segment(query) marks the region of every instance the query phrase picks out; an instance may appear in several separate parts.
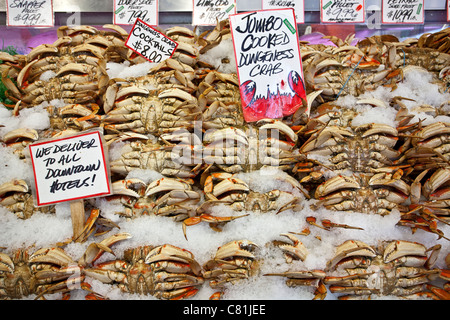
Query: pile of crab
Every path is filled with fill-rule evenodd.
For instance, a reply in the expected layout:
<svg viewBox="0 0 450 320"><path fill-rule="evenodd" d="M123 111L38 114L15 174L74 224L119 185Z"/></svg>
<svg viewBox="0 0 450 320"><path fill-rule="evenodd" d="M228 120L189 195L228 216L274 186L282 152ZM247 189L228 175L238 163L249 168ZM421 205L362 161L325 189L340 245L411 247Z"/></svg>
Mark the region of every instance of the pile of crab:
<svg viewBox="0 0 450 320"><path fill-rule="evenodd" d="M224 20L214 28L201 34L184 27L173 27L161 31L179 44L174 56L160 63L148 63L124 46L129 33L116 26L58 28L58 41L33 48L27 55L0 54L2 79L8 89L7 95L14 104L6 107L12 117L20 118L35 108L48 113L48 125L44 128L3 125L1 129L2 152L26 164L30 162L26 146L37 141L92 130L101 130L109 149L112 195L84 201L86 220L82 234L37 248L10 247L6 238L0 238L0 299L41 298L83 292L83 299L117 299L110 285L115 285L121 292L164 299L221 298L240 299L242 287L268 283L277 288L270 298L276 299L300 290L316 300L328 297L371 299L396 296L407 299L450 299L449 281L450 165L449 77L450 57L444 44L446 32L401 42L393 36L372 37L353 44L352 36L344 40L330 37L334 45L301 44L307 101L293 115L280 119L266 119L246 124L242 115L239 82L230 56L223 55L232 45L229 26ZM0 183L1 217L14 226L47 216L60 217L61 204L36 208L32 191L32 176L18 177ZM419 93L403 97L404 87L418 77L443 99L424 104ZM111 72L117 65L140 72L131 76ZM18 221L3 217L3 213L17 215ZM213 62L207 58L212 53L221 57ZM388 119L377 121L384 113Z"/></svg>

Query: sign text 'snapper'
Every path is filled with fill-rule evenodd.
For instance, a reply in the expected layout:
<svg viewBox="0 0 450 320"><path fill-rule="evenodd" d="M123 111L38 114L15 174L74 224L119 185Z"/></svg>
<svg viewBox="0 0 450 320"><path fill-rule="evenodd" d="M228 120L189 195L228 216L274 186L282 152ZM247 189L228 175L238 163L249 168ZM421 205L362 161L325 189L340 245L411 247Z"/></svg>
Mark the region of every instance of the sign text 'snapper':
<svg viewBox="0 0 450 320"><path fill-rule="evenodd" d="M34 143L29 146L35 180L36 198L38 206L46 205L60 202L108 195L111 193L109 177L109 173L107 169L104 149L101 136L99 131L94 131L69 137L43 142Z"/></svg>
<svg viewBox="0 0 450 320"><path fill-rule="evenodd" d="M53 0L6 0L7 22L6 20L8 26L28 27L50 27L54 26Z"/></svg>

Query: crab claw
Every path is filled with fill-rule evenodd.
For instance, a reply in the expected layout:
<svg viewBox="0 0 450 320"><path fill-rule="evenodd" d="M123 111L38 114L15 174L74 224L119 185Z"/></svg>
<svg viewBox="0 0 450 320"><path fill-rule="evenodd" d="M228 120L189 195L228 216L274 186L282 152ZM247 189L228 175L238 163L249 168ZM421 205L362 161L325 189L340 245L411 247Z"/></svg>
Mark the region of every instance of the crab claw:
<svg viewBox="0 0 450 320"><path fill-rule="evenodd" d="M355 240L347 240L337 248L335 256L327 263L327 270L334 270L341 260L348 257L353 256L360 256L374 258L377 254L374 249L365 243L361 241Z"/></svg>
<svg viewBox="0 0 450 320"><path fill-rule="evenodd" d="M448 189L444 188L443 187L440 191L439 188L446 185L450 179L450 169L445 168L441 168L434 173L424 184L422 188L424 196L429 198L431 200L436 200L445 199L447 192L448 194Z"/></svg>
<svg viewBox="0 0 450 320"><path fill-rule="evenodd" d="M174 261L188 264L191 268L195 275L200 275L202 268L198 262L194 259L194 255L189 251L169 244L164 244L166 245L159 246L151 250L148 254L145 259L145 263L150 264L155 262L164 261Z"/></svg>
<svg viewBox="0 0 450 320"><path fill-rule="evenodd" d="M37 263L42 262L55 264L61 266L68 266L75 263L72 258L67 255L61 248L44 248L36 251L30 256L29 261L33 263Z"/></svg>
<svg viewBox="0 0 450 320"><path fill-rule="evenodd" d="M29 188L28 189L28 184L23 180L13 180L11 181L0 185L0 197L9 192L28 192Z"/></svg>
<svg viewBox="0 0 450 320"><path fill-rule="evenodd" d="M426 247L421 244L415 242L405 241L393 241L387 245L384 252L383 258L386 263L390 262L403 256L409 255L422 256L426 256Z"/></svg>
<svg viewBox="0 0 450 320"><path fill-rule="evenodd" d="M292 241L293 244L289 244L284 242L279 242L281 243L276 242L276 245L282 250L285 257L287 263L291 263L294 259L304 261L306 258L308 254L308 250L307 249L299 239L293 235L288 233L284 233L280 235L288 238L288 239Z"/></svg>
<svg viewBox="0 0 450 320"><path fill-rule="evenodd" d="M96 261L105 251L114 254L110 248L112 245L119 241L131 238L131 235L128 233L119 233L105 239L99 243L91 243L86 250L82 257L79 261L79 266L86 266Z"/></svg>
<svg viewBox="0 0 450 320"><path fill-rule="evenodd" d="M218 248L217 253L216 251L215 259L223 260L229 257L238 257L249 258L254 259L255 257L253 251L258 248L257 244L249 240L237 240L228 243Z"/></svg>
<svg viewBox="0 0 450 320"><path fill-rule="evenodd" d="M267 123L260 127L260 130L276 129L287 136L291 139L291 141L295 142L299 139L298 138L297 134L287 125L281 121L272 119L262 119L257 122L258 124L261 123Z"/></svg>
<svg viewBox="0 0 450 320"><path fill-rule="evenodd" d="M14 269L14 264L10 257L7 255L3 253L0 253L0 272L4 272L13 273L15 268Z"/></svg>
<svg viewBox="0 0 450 320"><path fill-rule="evenodd" d="M141 196L140 195L139 192L135 191L129 187L134 186L138 186L138 190L145 187L145 183L141 180L136 178L134 179L129 179L119 180L112 183L112 186L113 194L117 194L135 197L137 198Z"/></svg>

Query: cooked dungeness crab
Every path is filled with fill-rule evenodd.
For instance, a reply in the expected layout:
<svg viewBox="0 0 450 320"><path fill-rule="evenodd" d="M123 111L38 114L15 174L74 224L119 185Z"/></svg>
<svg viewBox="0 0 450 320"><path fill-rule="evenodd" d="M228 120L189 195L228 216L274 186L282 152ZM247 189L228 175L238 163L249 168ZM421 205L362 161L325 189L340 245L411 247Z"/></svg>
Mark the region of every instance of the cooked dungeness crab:
<svg viewBox="0 0 450 320"><path fill-rule="evenodd" d="M203 129L220 129L232 126L239 127L244 124L244 120L242 112L238 78L236 74L227 74L216 71L212 71L207 73L207 74L199 85L197 90L199 106L203 110Z"/></svg>
<svg viewBox="0 0 450 320"><path fill-rule="evenodd" d="M167 177L188 178L194 178L202 167L202 163L195 163L194 159L193 148L191 145L167 145L151 142L134 141L127 144L124 148L121 157L118 159L111 161L111 172L124 176L134 169L149 169L158 172Z"/></svg>
<svg viewBox="0 0 450 320"><path fill-rule="evenodd" d="M338 211L353 211L365 213L371 213L383 215L389 214L393 209L397 209L401 212L406 212L408 208L403 205L409 197L410 191L410 186L400 178L402 177L395 173L378 173L371 176L363 174L354 174L353 176L337 175L329 179L317 187L314 198L320 200L311 207L316 208L323 206L328 209Z"/></svg>
<svg viewBox="0 0 450 320"><path fill-rule="evenodd" d="M82 131L91 129L101 126L97 120L93 115L97 114L100 110L100 106L94 103L90 104L70 104L59 107L50 104L46 109L49 114L50 124L49 128L39 133L39 138L50 138L72 134Z"/></svg>
<svg viewBox="0 0 450 320"><path fill-rule="evenodd" d="M358 96L367 91L375 90L377 87L388 84L399 73L394 70L387 68L380 71L377 69L380 63L371 61L367 64L361 64L365 60L361 58L354 63L347 65L333 54L324 53L319 55L314 56L304 68L306 87L308 91L322 90L321 97L326 100L335 100L337 97L347 95Z"/></svg>
<svg viewBox="0 0 450 320"><path fill-rule="evenodd" d="M37 250L31 253L29 249L16 249L11 256L4 253L0 253L0 299L20 299L32 295L36 295L36 299L43 298L45 294L63 293L64 294L76 289L90 289L83 283L85 276L82 271L84 266L96 260L103 251L103 250L110 251L109 247L119 241L129 238L131 236L125 232L108 237L99 243L93 243L88 247L80 261L75 261L62 249L58 247L48 247Z"/></svg>
<svg viewBox="0 0 450 320"><path fill-rule="evenodd" d="M430 167L443 166L447 165L450 160L450 141L449 137L450 127L450 123L440 122L436 122L425 126L421 125L413 135L411 149L405 156L406 160L409 161L419 170L425 169Z"/></svg>
<svg viewBox="0 0 450 320"><path fill-rule="evenodd" d="M258 247L254 242L247 240L236 240L225 244L219 247L213 259L210 260L203 265L204 271L204 279L209 281L210 288L224 290L229 282L233 284L238 281L244 279L254 276L259 272L259 268L257 258L254 254ZM222 293L219 292L212 295L209 299L219 299Z"/></svg>
<svg viewBox="0 0 450 320"><path fill-rule="evenodd" d="M398 141L398 130L390 125L372 123L355 127L338 126L330 125L322 128L315 133L300 147L300 151L304 153L308 156L313 156L328 157L323 161L326 166L333 170L342 170L347 169L353 172L372 173L387 171L396 168L395 161L399 159L401 155L400 151L393 149Z"/></svg>
<svg viewBox="0 0 450 320"><path fill-rule="evenodd" d="M8 68L3 67L2 80L8 89L6 94L14 102L21 101L23 106L34 105L55 99L62 99L67 103L74 103L97 102L108 82L106 67L107 61L125 61L117 53L120 46L128 50L124 45L125 31L119 27L108 26L115 30L107 35L108 31L100 35L98 30L92 27L81 27L75 28L65 28L65 31L57 31L60 37L52 44L43 44L33 49L25 56L14 59L21 62L14 64L9 61Z"/></svg>
<svg viewBox="0 0 450 320"><path fill-rule="evenodd" d="M45 101L50 101L56 99L62 99L66 104L81 103L94 103L101 95L103 90L108 82L108 78L105 66L105 62L101 60L98 64L76 63L69 63L57 69L54 76L48 80L36 80L32 82L28 81L29 69L39 61L35 60L21 70L17 79L17 88L10 79L2 78L10 93L9 98L15 102L21 101L25 105L37 105Z"/></svg>
<svg viewBox="0 0 450 320"><path fill-rule="evenodd" d="M326 275L323 270L303 270L301 271L288 271L280 273L272 273L264 274L264 276L279 276L286 277L286 285L289 287L305 286L315 288L314 299L324 299L326 296L327 290L322 280ZM274 240L273 244L282 250L282 251L287 263L291 263L295 260L305 261L309 253L308 249L304 245L297 237L290 233L284 233L280 235L283 236L290 240L289 242L280 240Z"/></svg>
<svg viewBox="0 0 450 320"><path fill-rule="evenodd" d="M196 209L198 215L189 218L183 221L183 227L190 226L203 222L208 222L213 229L217 230L221 230L220 226L230 221L247 215L247 214L236 216L215 216L212 214L214 207L225 204L231 209L236 212L252 212L261 213L274 212L279 213L286 210L300 211L303 207L302 203L306 195L298 181L286 174L286 175L277 179L288 184L292 187L292 192L275 189L265 192L259 192L252 190L248 183L238 177L238 174L234 174L223 172L217 172L211 174L205 179L204 186L205 201Z"/></svg>
<svg viewBox="0 0 450 320"><path fill-rule="evenodd" d="M182 221L188 218L196 215L196 210L201 197L200 193L193 190L193 181L190 179L181 179L165 177L152 182L147 185L140 179L129 179L116 181L112 183L113 195L106 198L110 202L116 201L124 206L124 211L117 213L123 216L130 218L138 216L155 214L155 215L172 217L176 221Z"/></svg>
<svg viewBox="0 0 450 320"><path fill-rule="evenodd" d="M426 33L421 36L418 40L416 45L420 48L432 48L438 51L443 52L450 53L450 28L447 28L434 33Z"/></svg>
<svg viewBox="0 0 450 320"><path fill-rule="evenodd" d="M134 293L144 295L151 295L159 299L165 299L176 300L188 298L195 295L204 281L201 275L201 267L195 259L193 254L187 250L168 244L157 246L142 246L126 250L123 259L114 260L96 264L91 267L85 268L83 272L87 277L91 277L105 283L118 285L123 292ZM92 294L87 298L105 298L96 294Z"/></svg>
<svg viewBox="0 0 450 320"><path fill-rule="evenodd" d="M277 167L283 170L288 170L292 168L298 160L303 158L303 155L296 154L295 144L297 140L297 136L291 128L279 120L267 119L257 121L256 125L247 125L241 128L233 127L227 127L223 129L213 130L208 130L203 137L204 146L203 151L203 159L205 163L218 167L220 171L231 173L249 172L266 167Z"/></svg>
<svg viewBox="0 0 450 320"><path fill-rule="evenodd" d="M441 270L433 267L440 251L440 244L428 249L423 245L419 243L401 240L396 240L383 243L377 248L357 240L349 240L337 247L335 256L327 263L327 275L324 280L332 293L343 293L349 295L339 296L339 299L368 299L380 296L386 296L390 295L413 299L422 296L438 299L437 295L427 290L432 288L436 291L440 290L429 283L440 276Z"/></svg>
<svg viewBox="0 0 450 320"><path fill-rule="evenodd" d="M25 159L25 153L24 151L29 144L34 142L39 139L39 135L38 131L34 129L24 128L17 128L19 129L14 129L4 134L0 141L13 150L13 153L17 155L21 159Z"/></svg>
<svg viewBox="0 0 450 320"><path fill-rule="evenodd" d="M39 208L34 205L34 200L32 195L31 190L26 181L22 179L17 179L5 183L0 186L0 205L4 207L13 213L18 217L22 219L27 219L31 217L35 212L51 213L55 211L55 206L48 206Z"/></svg>
<svg viewBox="0 0 450 320"><path fill-rule="evenodd" d="M413 231L420 229L437 234L441 238L450 239L444 236L443 231L437 228L439 223L450 225L450 193L448 187L450 179L450 169L446 167L442 168L427 168L419 174L411 185L411 193L409 211L403 214L398 224L404 226L411 227Z"/></svg>
<svg viewBox="0 0 450 320"><path fill-rule="evenodd" d="M143 134L160 134L164 132L170 132L179 129L192 129L195 121L201 118L201 111L198 105L197 99L191 94L179 88L170 88L154 92L148 89L134 85L124 85L119 88L115 95L115 100L109 104L109 98L106 99L107 103L105 107L106 114L101 117L107 131L116 132L130 131ZM111 110L110 111L110 106L114 106Z"/></svg>
<svg viewBox="0 0 450 320"><path fill-rule="evenodd" d="M77 263L60 248L51 247L49 248L43 248L30 253L28 249L16 249L11 256L4 253L0 253L0 299L20 299L32 295L37 295L36 299L42 297L46 294L61 293L66 293L76 288L79 288L83 278Z"/></svg>
<svg viewBox="0 0 450 320"><path fill-rule="evenodd" d="M273 190L263 193L252 191L246 182L239 178L237 174L223 173L213 173L206 178L204 189L206 202L202 206L201 210L205 210L216 203L227 203L236 211L251 211L262 212L275 211L279 212L290 209L300 210L302 207L299 196L306 193L296 179L286 175L277 179L291 185L293 189L298 190L296 195L287 191ZM283 201L282 203L276 201L278 200Z"/></svg>

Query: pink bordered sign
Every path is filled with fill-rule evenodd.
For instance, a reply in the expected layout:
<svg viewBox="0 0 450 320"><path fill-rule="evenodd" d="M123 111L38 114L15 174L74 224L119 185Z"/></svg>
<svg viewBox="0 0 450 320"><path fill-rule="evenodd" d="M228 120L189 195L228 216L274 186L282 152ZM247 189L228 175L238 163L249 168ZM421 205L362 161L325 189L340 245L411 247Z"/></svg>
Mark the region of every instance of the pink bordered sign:
<svg viewBox="0 0 450 320"><path fill-rule="evenodd" d="M400 0L382 0L382 24L424 24L424 0L410 0L406 1Z"/></svg>
<svg viewBox="0 0 450 320"><path fill-rule="evenodd" d="M53 0L48 0L30 1L24 0L6 0L7 26L20 27L54 27L54 21Z"/></svg>
<svg viewBox="0 0 450 320"><path fill-rule="evenodd" d="M172 57L178 45L178 43L174 41L145 22L140 19L137 19L130 32L125 44L129 48L146 59L151 62L158 63Z"/></svg>
<svg viewBox="0 0 450 320"><path fill-rule="evenodd" d="M76 135L47 141L30 144L29 148L34 175L36 206L44 206L63 202L110 195L112 192L110 181L109 167L107 163L102 135L100 131L92 131Z"/></svg>
<svg viewBox="0 0 450 320"><path fill-rule="evenodd" d="M447 0L447 21L450 21L450 0Z"/></svg>
<svg viewBox="0 0 450 320"><path fill-rule="evenodd" d="M263 10L271 9L286 8L290 8L294 9L295 15L295 17L297 24L302 24L305 22L304 7L304 0L291 0L287 1L269 0L261 0L262 2L261 6Z"/></svg>
<svg viewBox="0 0 450 320"><path fill-rule="evenodd" d="M321 23L365 23L365 0L321 0L320 5Z"/></svg>
<svg viewBox="0 0 450 320"><path fill-rule="evenodd" d="M133 25L138 18L147 23L154 26L158 25L159 11L158 0L138 0L140 1L132 0L134 1L126 0L114 0L114 9L113 14L114 20L114 24L119 25Z"/></svg>
<svg viewBox="0 0 450 320"><path fill-rule="evenodd" d="M193 4L192 19L192 25L196 26L199 25L207 26L210 25L216 25L217 21L221 21L226 19L232 14L236 14L236 0L192 0Z"/></svg>
<svg viewBox="0 0 450 320"><path fill-rule="evenodd" d="M306 101L306 93L303 78L303 71L300 53L297 28L293 9L276 9L247 12L229 16L240 87L241 100L244 119L248 122L252 122L267 118L278 118L295 113ZM310 110L305 110L308 114Z"/></svg>

